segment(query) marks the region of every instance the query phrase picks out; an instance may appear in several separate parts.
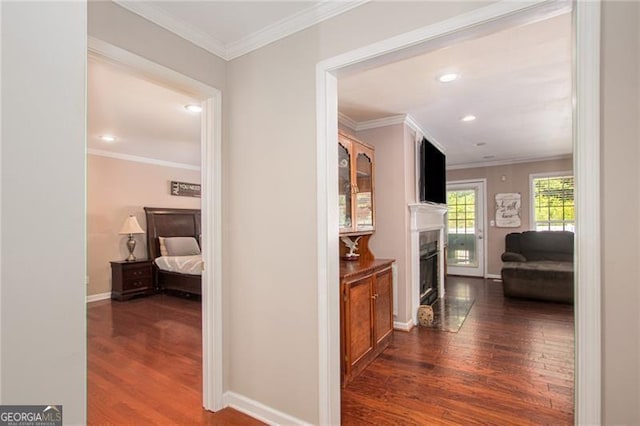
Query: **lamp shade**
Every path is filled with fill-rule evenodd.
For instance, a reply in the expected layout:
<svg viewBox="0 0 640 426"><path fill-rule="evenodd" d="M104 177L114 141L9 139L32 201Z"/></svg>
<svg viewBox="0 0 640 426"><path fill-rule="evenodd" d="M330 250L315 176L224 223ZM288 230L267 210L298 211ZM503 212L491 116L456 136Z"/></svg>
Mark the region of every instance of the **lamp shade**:
<svg viewBox="0 0 640 426"><path fill-rule="evenodd" d="M119 234L143 234L144 232L140 226L138 222L136 216L130 215L125 221Z"/></svg>

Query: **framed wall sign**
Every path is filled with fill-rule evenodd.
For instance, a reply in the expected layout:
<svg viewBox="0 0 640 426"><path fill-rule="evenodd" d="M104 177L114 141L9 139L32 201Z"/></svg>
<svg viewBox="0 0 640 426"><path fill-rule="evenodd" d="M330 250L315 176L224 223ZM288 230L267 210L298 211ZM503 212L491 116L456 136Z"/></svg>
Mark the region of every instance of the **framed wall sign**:
<svg viewBox="0 0 640 426"><path fill-rule="evenodd" d="M521 195L518 193L499 193L495 195L496 205L496 227L521 227L521 222L520 212L521 208Z"/></svg>
<svg viewBox="0 0 640 426"><path fill-rule="evenodd" d="M201 198L201 185L199 184L181 182L175 181L170 181L171 186L170 193L175 196L183 196L194 197Z"/></svg>

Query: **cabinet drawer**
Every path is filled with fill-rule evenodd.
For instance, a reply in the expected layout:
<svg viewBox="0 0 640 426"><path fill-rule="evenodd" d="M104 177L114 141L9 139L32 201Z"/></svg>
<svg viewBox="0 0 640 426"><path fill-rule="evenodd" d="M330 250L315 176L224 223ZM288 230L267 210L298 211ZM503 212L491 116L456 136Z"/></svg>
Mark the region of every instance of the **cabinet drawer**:
<svg viewBox="0 0 640 426"><path fill-rule="evenodd" d="M150 277L142 277L144 278L130 279L126 280L124 284L126 290L136 289L141 288L150 288L152 283Z"/></svg>
<svg viewBox="0 0 640 426"><path fill-rule="evenodd" d="M152 273L152 269L150 265L141 265L143 266L130 267L124 268L123 273L123 280L133 280L145 277L151 277Z"/></svg>

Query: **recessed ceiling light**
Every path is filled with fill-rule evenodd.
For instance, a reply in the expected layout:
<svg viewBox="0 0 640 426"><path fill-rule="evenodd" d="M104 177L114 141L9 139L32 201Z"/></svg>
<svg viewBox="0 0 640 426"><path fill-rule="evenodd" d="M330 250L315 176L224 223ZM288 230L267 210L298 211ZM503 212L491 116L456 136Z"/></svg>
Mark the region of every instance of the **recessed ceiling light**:
<svg viewBox="0 0 640 426"><path fill-rule="evenodd" d="M112 135L108 135L109 134L105 135L101 135L100 138L102 141L109 142L114 142L116 139L116 137Z"/></svg>
<svg viewBox="0 0 640 426"><path fill-rule="evenodd" d="M447 73L440 75L438 78L439 81L445 83L451 82L459 78L459 74L455 73Z"/></svg>
<svg viewBox="0 0 640 426"><path fill-rule="evenodd" d="M476 116L472 115L467 115L463 117L462 116L461 121L466 122L468 122L476 120Z"/></svg>
<svg viewBox="0 0 640 426"><path fill-rule="evenodd" d="M473 144L477 147L485 146L487 144L484 142L480 142Z"/></svg>
<svg viewBox="0 0 640 426"><path fill-rule="evenodd" d="M194 104L187 104L189 105L185 105L185 109L189 111L190 112L196 113L200 113L202 111L202 107L200 105Z"/></svg>

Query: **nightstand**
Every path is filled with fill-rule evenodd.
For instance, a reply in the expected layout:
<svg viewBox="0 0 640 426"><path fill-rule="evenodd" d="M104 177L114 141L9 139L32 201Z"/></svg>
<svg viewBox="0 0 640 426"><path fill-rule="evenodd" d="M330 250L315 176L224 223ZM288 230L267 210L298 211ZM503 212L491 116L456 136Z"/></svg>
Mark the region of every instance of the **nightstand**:
<svg viewBox="0 0 640 426"><path fill-rule="evenodd" d="M148 295L154 292L152 264L150 260L138 260L134 261L110 261L112 270L112 291L111 298L118 300L126 300L139 295Z"/></svg>

